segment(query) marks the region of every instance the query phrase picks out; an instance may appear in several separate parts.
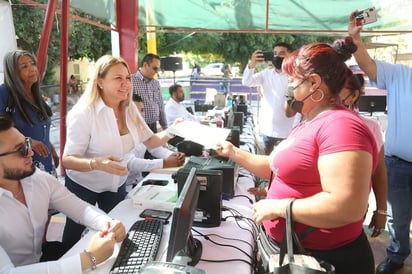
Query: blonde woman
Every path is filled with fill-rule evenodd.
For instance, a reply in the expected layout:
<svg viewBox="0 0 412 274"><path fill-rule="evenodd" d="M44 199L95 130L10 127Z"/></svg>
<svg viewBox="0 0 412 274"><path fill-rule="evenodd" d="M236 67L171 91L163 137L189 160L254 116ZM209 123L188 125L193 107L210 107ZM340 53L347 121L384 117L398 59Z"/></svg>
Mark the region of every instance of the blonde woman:
<svg viewBox="0 0 412 274"><path fill-rule="evenodd" d="M108 212L126 197L126 187L125 183L128 173L126 162L127 156L138 144L143 142L146 147L151 148L163 145L171 137L165 132L153 134L132 102L132 87L130 77L130 70L125 60L120 57L106 55L97 60L94 73L84 93L68 115L67 120L67 141L63 156L63 162L66 169L66 187L82 199L92 204L97 204L103 211ZM80 237L84 228L68 218L63 237L63 242L72 246Z"/></svg>

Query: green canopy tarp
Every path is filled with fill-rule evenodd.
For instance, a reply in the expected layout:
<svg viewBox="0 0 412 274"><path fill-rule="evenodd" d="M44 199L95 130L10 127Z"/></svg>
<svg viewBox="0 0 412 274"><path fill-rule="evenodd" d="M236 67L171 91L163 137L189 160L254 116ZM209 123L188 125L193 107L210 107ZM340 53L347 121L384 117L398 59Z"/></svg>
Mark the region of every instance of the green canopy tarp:
<svg viewBox="0 0 412 274"><path fill-rule="evenodd" d="M385 33L395 33L412 32L412 22L411 18L412 6L412 1L406 0L313 0L139 0L139 28L144 29L149 25L155 27L157 31L225 31L250 32L346 32L348 16L355 9L359 10L375 6L378 12L378 21L365 27L365 31ZM76 0L70 0L71 6L82 10L95 16L107 19L115 26L116 19L115 8L114 0L96 0L92 1ZM151 21L146 19L152 17Z"/></svg>

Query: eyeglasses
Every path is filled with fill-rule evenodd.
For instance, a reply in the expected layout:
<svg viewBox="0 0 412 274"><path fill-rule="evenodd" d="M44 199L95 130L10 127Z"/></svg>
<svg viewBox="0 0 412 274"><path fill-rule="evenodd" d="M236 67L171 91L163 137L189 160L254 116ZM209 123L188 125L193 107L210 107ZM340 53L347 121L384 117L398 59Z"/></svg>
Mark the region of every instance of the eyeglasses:
<svg viewBox="0 0 412 274"><path fill-rule="evenodd" d="M150 67L154 70L153 71L157 72L160 68L161 67Z"/></svg>
<svg viewBox="0 0 412 274"><path fill-rule="evenodd" d="M28 156L30 148L31 149L32 149L32 145L31 138L26 136L25 141L17 150L7 152L0 154L0 157L16 153L20 153L21 156L26 157Z"/></svg>

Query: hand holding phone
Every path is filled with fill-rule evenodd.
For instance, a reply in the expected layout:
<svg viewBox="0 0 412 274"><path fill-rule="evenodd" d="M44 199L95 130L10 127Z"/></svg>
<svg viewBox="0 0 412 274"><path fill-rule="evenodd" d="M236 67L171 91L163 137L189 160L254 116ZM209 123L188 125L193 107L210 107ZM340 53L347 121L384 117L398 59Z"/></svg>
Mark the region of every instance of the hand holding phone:
<svg viewBox="0 0 412 274"><path fill-rule="evenodd" d="M372 23L377 21L377 17L376 8L374 7L370 7L372 8L369 8L362 10L355 14L356 26L361 26L363 25Z"/></svg>
<svg viewBox="0 0 412 274"><path fill-rule="evenodd" d="M264 61L272 61L274 57L274 55L272 51L264 51L263 53Z"/></svg>

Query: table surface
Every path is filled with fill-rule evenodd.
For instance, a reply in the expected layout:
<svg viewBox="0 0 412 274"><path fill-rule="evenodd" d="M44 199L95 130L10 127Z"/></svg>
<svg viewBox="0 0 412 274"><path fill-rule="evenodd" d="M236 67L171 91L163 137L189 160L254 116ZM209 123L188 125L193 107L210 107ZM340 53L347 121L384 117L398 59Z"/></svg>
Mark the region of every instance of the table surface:
<svg viewBox="0 0 412 274"><path fill-rule="evenodd" d="M193 227L198 231L209 236L209 238L218 244L213 243L201 236L192 230L192 234L202 242L203 249L201 260L195 267L203 269L208 273L252 273L252 267L243 260L251 263L249 256L253 256L253 249L255 245L256 234L252 232L253 228L252 222L245 218L250 218L252 214L251 204L254 200L253 195L248 194L247 189L254 185L253 178L247 173L241 172L242 176L240 176L235 188L235 195L242 195L223 202L224 207L233 209L239 212L245 219L237 219L230 217L223 221L219 227L207 228ZM128 230L136 220L140 219L139 215L143 208L134 207L132 199L128 198L117 205L109 214L112 217L122 221ZM82 252L87 246L91 238L95 231L90 231L74 246L62 257L67 257ZM170 224L164 226L163 234L157 257L158 261L165 261L170 230ZM88 273L109 273L118 253L121 243L117 243L113 255L93 271L86 272ZM170 173L150 173L145 179L154 179L169 178L168 188L176 188L176 184L173 183ZM223 218L232 214L227 210L222 213ZM210 262L210 260L225 260L225 262ZM231 247L227 245L236 246Z"/></svg>

